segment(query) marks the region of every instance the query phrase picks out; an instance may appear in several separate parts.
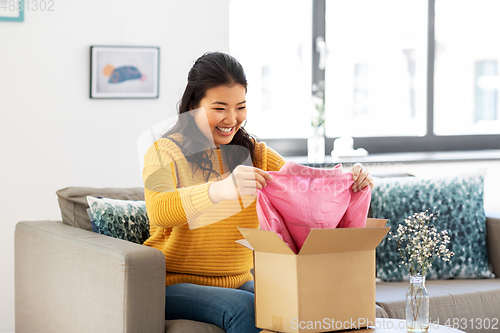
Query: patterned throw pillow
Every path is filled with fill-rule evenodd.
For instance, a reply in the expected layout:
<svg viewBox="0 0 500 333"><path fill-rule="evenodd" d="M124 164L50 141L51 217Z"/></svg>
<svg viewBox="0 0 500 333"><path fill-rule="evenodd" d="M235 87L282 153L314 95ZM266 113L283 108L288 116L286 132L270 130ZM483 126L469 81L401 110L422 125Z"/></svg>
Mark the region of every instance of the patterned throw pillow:
<svg viewBox="0 0 500 333"><path fill-rule="evenodd" d="M145 201L120 200L105 198L99 198L86 196L92 214L93 220L97 229L98 233L117 238L141 244L149 237L149 223L146 211Z"/></svg>
<svg viewBox="0 0 500 333"><path fill-rule="evenodd" d="M398 224L402 224L404 219L413 214L427 210L431 212L435 209L440 214L434 223L438 231L447 230L450 237L449 249L456 254L448 261L444 261L439 258L434 261L427 274L427 279L466 278L490 278L494 277L488 266L486 238L486 218L483 205L484 172L474 172L465 174L433 178L394 178L378 179L372 191L371 209L373 218L388 218L387 226L395 233ZM377 248L377 275L384 281L400 281L408 279L408 274L404 266L399 267L401 258L397 248L397 242L386 237Z"/></svg>

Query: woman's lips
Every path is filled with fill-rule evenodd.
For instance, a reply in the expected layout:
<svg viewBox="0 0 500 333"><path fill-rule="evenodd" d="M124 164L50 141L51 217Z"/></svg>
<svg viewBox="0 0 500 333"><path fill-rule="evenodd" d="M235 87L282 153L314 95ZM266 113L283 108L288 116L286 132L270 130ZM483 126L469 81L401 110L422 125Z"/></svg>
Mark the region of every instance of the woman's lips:
<svg viewBox="0 0 500 333"><path fill-rule="evenodd" d="M215 127L218 133L223 136L229 136L233 134L235 126L231 127ZM228 131L226 130L231 129ZM221 130L222 129L224 130Z"/></svg>

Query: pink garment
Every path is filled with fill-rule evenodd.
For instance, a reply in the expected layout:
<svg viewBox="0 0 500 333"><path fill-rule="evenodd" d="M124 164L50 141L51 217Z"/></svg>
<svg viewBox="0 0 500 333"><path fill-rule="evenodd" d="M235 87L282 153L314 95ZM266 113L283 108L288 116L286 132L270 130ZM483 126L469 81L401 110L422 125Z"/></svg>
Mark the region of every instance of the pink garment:
<svg viewBox="0 0 500 333"><path fill-rule="evenodd" d="M352 179L352 173L342 173L342 165L337 165L332 169L323 169L307 167L289 161L277 172L268 172L274 179L267 182L267 186L257 192L257 203L256 207L261 229L275 231L296 254L300 250L311 229L340 228L356 228L365 226L367 216L371 198L371 190L369 186L358 192L353 192L351 186L355 183Z"/></svg>

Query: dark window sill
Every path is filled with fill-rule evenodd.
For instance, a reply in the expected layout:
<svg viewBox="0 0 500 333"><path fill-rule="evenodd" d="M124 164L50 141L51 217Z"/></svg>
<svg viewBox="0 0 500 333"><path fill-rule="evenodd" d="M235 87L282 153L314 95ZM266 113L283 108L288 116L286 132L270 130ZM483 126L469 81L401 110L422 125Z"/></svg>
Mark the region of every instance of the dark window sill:
<svg viewBox="0 0 500 333"><path fill-rule="evenodd" d="M399 153L403 154L424 152L440 154L443 152L456 152L460 154L465 151L475 151L500 150L500 134L495 135L473 135L451 136L442 136L428 135L421 137L354 137L354 149L360 148L364 148L371 154L388 154ZM267 139L260 138L269 146L284 156L303 156L307 155L307 139ZM325 152L328 153L332 151L335 138L331 138L327 137L325 141Z"/></svg>
<svg viewBox="0 0 500 333"><path fill-rule="evenodd" d="M367 164L374 163L420 163L443 162L453 162L476 161L495 160L500 161L500 149L495 149L493 150L456 151L434 152L425 152L395 153L371 154L363 157L345 157L333 159L330 155L325 156L325 160L324 163L308 163L307 156L285 156L286 161L287 160L293 161L300 164L317 167L326 167L333 164L337 164L341 163L346 164L353 164L358 162Z"/></svg>

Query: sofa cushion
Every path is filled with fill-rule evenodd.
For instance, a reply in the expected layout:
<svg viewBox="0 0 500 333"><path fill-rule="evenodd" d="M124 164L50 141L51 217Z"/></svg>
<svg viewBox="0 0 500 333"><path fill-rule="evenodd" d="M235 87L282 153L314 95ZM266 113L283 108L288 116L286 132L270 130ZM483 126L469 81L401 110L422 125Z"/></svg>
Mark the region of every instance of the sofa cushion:
<svg viewBox="0 0 500 333"><path fill-rule="evenodd" d="M185 332L194 333L224 333L225 331L219 327L215 325L207 323L200 322L189 320L184 320L178 319L180 320L165 320L165 333L187 333Z"/></svg>
<svg viewBox="0 0 500 333"><path fill-rule="evenodd" d="M417 177L413 178L394 178L378 179L372 191L372 215L376 218L388 218L387 226L391 227L394 232L407 216L429 209L433 212L434 208L439 214L438 218L433 223L439 231L447 230L450 237L449 249L455 253L449 262L437 258L428 270L427 279L460 278L489 278L494 277L488 266L486 238L486 218L483 206L483 195L484 173L479 171L464 174L430 178ZM396 281L407 280L408 274L404 266L399 266L401 258L397 248L397 242L386 237L377 248L377 276L386 281Z"/></svg>
<svg viewBox="0 0 500 333"><path fill-rule="evenodd" d="M121 200L105 198L98 198L87 195L87 201L90 207L95 227L99 233L116 238L134 242L140 244L147 240L149 236L149 221L147 215L145 201Z"/></svg>
<svg viewBox="0 0 500 333"><path fill-rule="evenodd" d="M92 231L91 223L88 215L86 211L89 207L86 198L87 196L102 197L125 200L144 200L144 190L142 187L128 188L103 188L81 187L69 187L56 191L58 197L59 204L61 211L61 215L63 223L79 228Z"/></svg>
<svg viewBox="0 0 500 333"><path fill-rule="evenodd" d="M435 280L427 281L426 285L429 295L429 313L431 322L438 322L442 325L448 324L453 327L454 322L461 326L454 326L466 332L496 332L500 326L498 311L500 307L500 279L463 279ZM409 285L408 281L402 282L376 282L376 303L384 309L390 318L405 319L406 295ZM489 330L496 324L497 330ZM485 329L486 324L491 327Z"/></svg>
<svg viewBox="0 0 500 333"><path fill-rule="evenodd" d="M376 314L375 317L378 318L389 318L388 314L387 313L382 307L377 304L375 306L376 310Z"/></svg>
<svg viewBox="0 0 500 333"><path fill-rule="evenodd" d="M165 333L187 333L185 332L194 333L224 333L224 331L219 327L212 324L188 320L182 320L165 320ZM378 305L375 305L376 311L376 318L389 318L388 315L384 309Z"/></svg>
<svg viewBox="0 0 500 333"><path fill-rule="evenodd" d="M500 277L500 212L490 212L486 211L487 219L486 223L487 229L488 258L492 268L492 272L498 277Z"/></svg>

